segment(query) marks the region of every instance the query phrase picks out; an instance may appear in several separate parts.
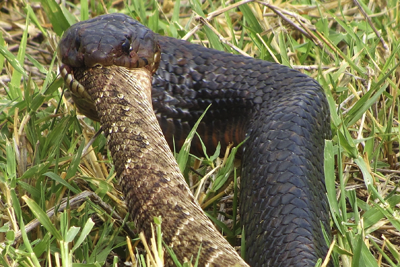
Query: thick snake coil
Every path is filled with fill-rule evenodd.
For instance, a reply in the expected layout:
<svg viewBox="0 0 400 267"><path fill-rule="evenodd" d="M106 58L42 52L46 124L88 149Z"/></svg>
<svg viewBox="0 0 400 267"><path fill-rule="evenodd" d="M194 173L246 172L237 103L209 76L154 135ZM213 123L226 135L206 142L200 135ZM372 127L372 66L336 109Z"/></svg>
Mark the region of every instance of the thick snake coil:
<svg viewBox="0 0 400 267"><path fill-rule="evenodd" d="M242 153L242 172L240 198L240 215L246 236L247 262L252 266L314 266L318 258L325 257L327 250L322 228L330 235L328 208L324 189L323 162L324 139L330 137L329 109L323 91L319 84L307 76L281 65L209 49L172 38L157 35L128 16L120 14L110 14L75 24L66 31L60 43L60 55L64 64L61 68L61 74L73 94L74 101L82 113L102 123L132 218L139 231L145 231L149 235L150 224L155 216L162 216L163 238L183 262L195 257L200 249L200 266L248 266L217 231L197 204L180 173L167 142L171 145L173 136L178 146L207 106L212 104L197 131L211 151L220 140L223 148L231 142L237 144L247 138ZM193 153L199 153L199 142L195 140ZM169 258L168 265L173 265Z"/></svg>

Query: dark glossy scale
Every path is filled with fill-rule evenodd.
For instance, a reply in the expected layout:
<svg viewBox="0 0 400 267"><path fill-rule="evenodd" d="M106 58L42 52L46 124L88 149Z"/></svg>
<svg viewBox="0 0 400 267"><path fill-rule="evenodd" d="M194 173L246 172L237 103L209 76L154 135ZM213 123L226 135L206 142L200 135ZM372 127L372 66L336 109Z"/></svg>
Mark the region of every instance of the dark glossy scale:
<svg viewBox="0 0 400 267"><path fill-rule="evenodd" d="M324 184L323 165L324 139L330 138L330 116L327 102L322 88L315 80L297 71L278 64L209 49L172 38L155 35L161 48L161 61L158 69L154 76L152 93L154 110L170 145L173 135L179 148L190 129L208 106L212 104L198 130L210 154L219 141L225 147L231 142L238 144L247 137L242 153L242 170L240 200L240 216L245 231L247 252L246 257L251 266L314 266L318 258L324 258L327 252L327 246L322 234L321 223L330 237L329 216ZM110 43L104 44L116 51L123 51L126 46L125 42L133 31L132 25L139 30L141 36L146 36L149 30L132 19L120 14L107 15L123 18L125 24L115 25ZM82 66L85 50L73 34L69 33L66 38L71 37L70 43L64 42L60 53L63 59L67 58L72 65ZM93 19L93 28L83 29L96 34L98 20ZM195 142L194 153L200 154L199 142ZM119 60L127 64L122 56ZM89 57L87 62L95 62Z"/></svg>

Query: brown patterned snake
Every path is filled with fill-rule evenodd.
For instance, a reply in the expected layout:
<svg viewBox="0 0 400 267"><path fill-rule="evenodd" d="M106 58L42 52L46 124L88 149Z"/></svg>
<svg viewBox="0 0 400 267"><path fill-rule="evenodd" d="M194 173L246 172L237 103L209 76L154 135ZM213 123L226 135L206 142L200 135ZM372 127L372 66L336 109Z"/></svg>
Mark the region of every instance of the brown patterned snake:
<svg viewBox="0 0 400 267"><path fill-rule="evenodd" d="M107 136L109 146L131 215L139 231L143 230L149 235L150 224L155 216L162 216L163 238L167 245L171 246L182 262L196 257L200 248L200 266L248 266L217 231L194 199L179 170L163 133L171 144L172 134L178 143L209 103L213 104L206 116L199 132L206 144L214 147L219 139L224 147L230 142L239 143L247 136L243 151L241 195L241 218L246 234L248 262L253 266L313 266L319 257L324 257L327 247L322 235L321 222L329 236L329 219L323 181L323 148L324 138L330 138L329 112L323 90L315 81L303 74L280 65L208 49L171 38L159 36L129 17L121 14L110 14L76 24L66 31L60 43L60 54L64 65L60 71L73 94L74 101L82 112L89 117L100 120ZM157 115L153 113L152 104Z"/></svg>

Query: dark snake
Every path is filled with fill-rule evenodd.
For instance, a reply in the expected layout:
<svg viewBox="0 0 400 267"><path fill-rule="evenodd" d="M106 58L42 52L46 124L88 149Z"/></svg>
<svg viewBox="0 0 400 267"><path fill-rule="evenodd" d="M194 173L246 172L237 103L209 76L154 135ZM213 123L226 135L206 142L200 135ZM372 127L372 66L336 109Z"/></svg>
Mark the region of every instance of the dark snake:
<svg viewBox="0 0 400 267"><path fill-rule="evenodd" d="M208 106L212 104L197 131L211 152L220 141L223 150L232 142L236 145L246 139L241 152L242 162L242 173L240 189L240 219L244 228L246 245L246 261L252 266L314 266L317 260L326 256L327 246L323 233L330 237L329 215L324 183L323 164L324 140L330 138L330 114L324 91L316 81L306 75L282 65L210 49L173 38L158 35L128 16L121 14L109 14L75 24L66 31L60 43L59 51L63 64L61 72L80 111L89 117L102 123L132 218L138 230L147 232L154 216L162 215L163 240L172 247L180 260L195 258L200 247L200 266L246 266L203 214L184 183L170 151L156 122L156 117L170 146L174 143L179 147L195 122ZM149 97L150 80L152 84L151 96L155 117L146 101L136 99ZM201 154L201 144L195 139L192 145L194 154Z"/></svg>

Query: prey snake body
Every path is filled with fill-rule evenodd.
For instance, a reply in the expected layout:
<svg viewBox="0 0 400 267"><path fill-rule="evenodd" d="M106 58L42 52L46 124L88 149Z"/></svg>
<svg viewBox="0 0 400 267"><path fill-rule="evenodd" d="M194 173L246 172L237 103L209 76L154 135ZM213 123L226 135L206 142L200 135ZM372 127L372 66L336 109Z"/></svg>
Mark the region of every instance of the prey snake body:
<svg viewBox="0 0 400 267"><path fill-rule="evenodd" d="M177 249L180 259L187 259L196 254L201 243L203 250L200 265L245 265L213 229L209 222L195 223L208 219L195 205L183 202L195 203L194 199L182 183L176 169L165 166L146 178L138 178L139 172L131 171L139 166L147 171L154 166L151 160L158 161L170 152L165 141L151 148L153 140L163 139L154 121L135 120L134 114L141 114L146 108L129 93L137 90L135 83L150 87L144 80L152 75L152 105L162 130L171 146L173 136L178 146L207 106L211 105L200 126L198 131L207 146L214 150L219 140L223 148L233 141L236 145L246 138L242 152L242 172L240 198L240 216L246 236L247 262L252 266L313 266L318 258L325 257L327 250L321 224L330 235L328 207L325 192L323 170L323 157L324 139L330 138L330 118L328 106L323 90L316 81L299 72L278 64L218 51L172 38L157 35L128 16L120 14L109 14L76 24L66 31L60 43L60 55L64 64L60 71L73 93L74 100L80 110L89 117L101 121L106 130L115 165L123 185L129 209L140 231L148 227L153 215L161 214L163 218L164 237L167 244L173 244ZM140 69L145 71L131 76L126 73L131 69ZM176 230L176 222L188 225L188 229ZM199 142L194 141L194 153L201 153ZM165 204L173 212L156 211ZM167 215L177 216L176 220L164 220ZM178 175L177 182L172 179L167 175ZM149 99L150 91L141 96ZM196 237L183 236L183 232ZM146 159L141 162L135 156ZM174 201L165 201L171 196ZM110 101L105 95L112 96ZM134 130L128 130L130 124Z"/></svg>

